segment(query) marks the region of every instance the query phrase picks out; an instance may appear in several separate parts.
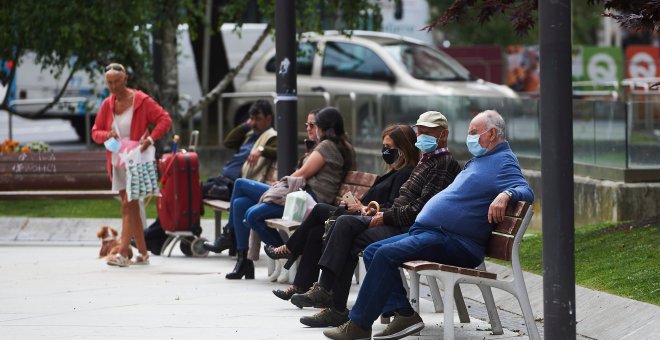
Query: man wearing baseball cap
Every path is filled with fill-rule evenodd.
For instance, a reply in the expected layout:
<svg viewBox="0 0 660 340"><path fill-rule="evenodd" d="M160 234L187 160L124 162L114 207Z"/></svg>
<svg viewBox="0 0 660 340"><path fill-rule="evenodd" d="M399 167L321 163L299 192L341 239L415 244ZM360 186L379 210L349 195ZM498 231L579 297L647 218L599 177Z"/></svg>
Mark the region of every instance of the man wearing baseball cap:
<svg viewBox="0 0 660 340"><path fill-rule="evenodd" d="M327 308L311 316L304 316L299 320L303 324L312 327L324 327L340 325L348 320L347 302L354 270L358 262L358 253L371 243L405 233L414 222L418 214L429 199L449 185L461 170L461 166L453 157L447 148L447 120L440 112L430 111L421 114L417 123L417 140L415 144L423 153L422 157L407 180L399 190L399 195L391 206L383 208L381 212L370 211L364 216L343 215L339 217L330 229L325 249L319 262L322 272L318 283L305 293L292 295L291 302L301 308L306 307Z"/></svg>
<svg viewBox="0 0 660 340"><path fill-rule="evenodd" d="M428 111L421 114L416 124L417 131L417 136L416 147L420 149L423 153L422 158L428 158L436 154L447 152L448 124L446 117L438 111Z"/></svg>

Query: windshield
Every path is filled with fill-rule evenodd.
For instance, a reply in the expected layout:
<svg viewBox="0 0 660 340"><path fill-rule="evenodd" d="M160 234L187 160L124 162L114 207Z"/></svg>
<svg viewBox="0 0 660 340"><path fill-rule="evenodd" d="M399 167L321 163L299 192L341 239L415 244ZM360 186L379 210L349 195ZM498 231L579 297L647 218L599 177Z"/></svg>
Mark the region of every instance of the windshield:
<svg viewBox="0 0 660 340"><path fill-rule="evenodd" d="M397 60L407 72L415 78L423 80L436 81L457 81L471 80L470 72L452 58L443 52L434 49L427 46L404 42L382 46L395 60Z"/></svg>

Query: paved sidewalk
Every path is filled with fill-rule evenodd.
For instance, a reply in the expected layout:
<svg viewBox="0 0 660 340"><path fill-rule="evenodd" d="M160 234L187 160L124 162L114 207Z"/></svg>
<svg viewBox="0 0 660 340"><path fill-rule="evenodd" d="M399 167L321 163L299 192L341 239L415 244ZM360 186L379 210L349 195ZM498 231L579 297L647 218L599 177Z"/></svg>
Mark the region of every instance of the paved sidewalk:
<svg viewBox="0 0 660 340"><path fill-rule="evenodd" d="M186 258L176 248L171 258L153 256L151 265L143 267L114 268L97 259L99 241L95 239L95 229L101 225L119 226L118 220L0 218L0 338L15 339L104 339L108 338L165 339L209 338L214 339L324 339L321 330L304 327L297 321L301 316L313 314L313 309L302 310L273 296L270 290L286 286L267 281L265 260L256 262L256 280L225 280L224 275L233 269L235 261L225 255L214 255L207 258ZM576 291L577 302L578 338L611 339L659 339L660 335L656 325L660 319L660 307L578 287ZM479 319L487 319L478 291L467 286L463 290L468 302L472 322L468 324L455 323L456 337L460 339L528 339L517 302L505 293L494 290L497 305L504 310L500 313L506 330L502 336L490 335L488 323ZM431 301L421 300L422 315L427 325L420 335L411 339L442 339L442 315L433 313ZM542 318L542 277L528 273L526 280L535 316ZM203 220L204 235L213 231L213 220ZM491 265L490 269L507 276L507 268ZM353 285L349 304L353 302L357 293L357 285ZM375 323L374 333L385 326Z"/></svg>

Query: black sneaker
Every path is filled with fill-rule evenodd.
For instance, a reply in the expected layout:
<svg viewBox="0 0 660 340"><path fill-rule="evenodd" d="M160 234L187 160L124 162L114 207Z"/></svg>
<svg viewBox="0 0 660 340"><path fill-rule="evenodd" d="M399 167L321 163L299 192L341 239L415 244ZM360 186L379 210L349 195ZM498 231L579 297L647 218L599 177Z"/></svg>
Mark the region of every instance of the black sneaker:
<svg viewBox="0 0 660 340"><path fill-rule="evenodd" d="M413 334L417 333L422 330L425 326L419 314L415 312L412 316L403 316L395 312L394 318L383 331L373 335L373 340L393 340L400 339Z"/></svg>
<svg viewBox="0 0 660 340"><path fill-rule="evenodd" d="M332 303L332 294L318 284L319 283L314 283L312 287L306 293L302 294L294 294L291 298L291 302L295 305L300 308L306 307L323 308L327 308L331 307Z"/></svg>
<svg viewBox="0 0 660 340"><path fill-rule="evenodd" d="M346 308L342 313L334 308L326 308L315 314L311 316L305 316L300 318L300 322L305 325L311 327L336 327L345 323L349 320L348 315L349 312Z"/></svg>

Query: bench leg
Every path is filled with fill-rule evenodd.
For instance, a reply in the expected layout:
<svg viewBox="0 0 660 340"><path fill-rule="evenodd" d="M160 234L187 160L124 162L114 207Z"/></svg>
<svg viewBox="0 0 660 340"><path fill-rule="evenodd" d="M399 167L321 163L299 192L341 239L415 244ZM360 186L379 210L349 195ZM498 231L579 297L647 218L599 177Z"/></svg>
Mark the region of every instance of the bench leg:
<svg viewBox="0 0 660 340"><path fill-rule="evenodd" d="M222 212L220 211L214 211L215 221L215 240L216 240L221 237L222 231Z"/></svg>
<svg viewBox="0 0 660 340"><path fill-rule="evenodd" d="M494 335L499 335L503 334L503 330L502 326L496 306L494 300L491 287L483 285L478 285L478 287L481 291L486 307L491 325L491 328Z"/></svg>
<svg viewBox="0 0 660 340"><path fill-rule="evenodd" d="M455 279L453 275L443 276L442 280L444 288L444 315L443 330L444 340L454 340L454 329L453 325L454 321L454 300L450 294L454 294Z"/></svg>
<svg viewBox="0 0 660 340"><path fill-rule="evenodd" d="M403 287L405 290L407 295L409 296L410 294L410 287L404 271L403 268L399 268L399 272L401 277Z"/></svg>
<svg viewBox="0 0 660 340"><path fill-rule="evenodd" d="M537 326L534 319L533 313L526 288L524 282L521 282L522 276L520 273L520 278L516 277L516 280L520 279L516 285L516 294L513 295L518 299L519 304L521 308L526 325L529 335L528 333L530 339L536 340L540 339L540 337Z"/></svg>
<svg viewBox="0 0 660 340"><path fill-rule="evenodd" d="M420 274L409 270L410 280L410 285L409 300L412 307L418 314L420 310L419 303Z"/></svg>
<svg viewBox="0 0 660 340"><path fill-rule="evenodd" d="M430 276L426 276L427 282L429 286L432 299L434 307L436 313L442 313L444 309L443 301L437 281L436 277Z"/></svg>
<svg viewBox="0 0 660 340"><path fill-rule="evenodd" d="M467 310L461 290L459 284L455 284L454 289L454 298L456 306L457 311L459 316L459 319L461 323L470 323L470 318L468 314Z"/></svg>

